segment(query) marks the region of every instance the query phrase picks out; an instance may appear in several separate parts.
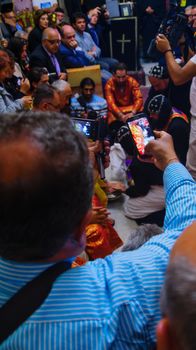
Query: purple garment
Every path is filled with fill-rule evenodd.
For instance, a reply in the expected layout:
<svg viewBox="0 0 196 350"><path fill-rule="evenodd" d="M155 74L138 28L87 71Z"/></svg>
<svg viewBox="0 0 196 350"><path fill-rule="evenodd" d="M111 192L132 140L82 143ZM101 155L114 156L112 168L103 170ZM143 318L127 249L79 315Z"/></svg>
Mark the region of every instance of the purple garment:
<svg viewBox="0 0 196 350"><path fill-rule="evenodd" d="M61 72L59 63L55 55L50 54L50 58L52 62L55 67L56 72L58 76L59 76Z"/></svg>

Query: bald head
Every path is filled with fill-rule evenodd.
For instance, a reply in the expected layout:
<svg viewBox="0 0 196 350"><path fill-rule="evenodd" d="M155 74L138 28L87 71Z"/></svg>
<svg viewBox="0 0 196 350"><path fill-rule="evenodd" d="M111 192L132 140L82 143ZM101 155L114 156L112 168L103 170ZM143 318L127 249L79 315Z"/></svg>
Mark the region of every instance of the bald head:
<svg viewBox="0 0 196 350"><path fill-rule="evenodd" d="M67 25L67 24L62 27L62 31L63 35L62 40L65 45L71 48L73 48L77 47L77 42L75 38L75 32L74 28L70 25Z"/></svg>
<svg viewBox="0 0 196 350"><path fill-rule="evenodd" d="M42 38L42 44L49 53L54 54L58 51L61 40L61 38L59 32L55 29L51 28L47 28L43 31Z"/></svg>

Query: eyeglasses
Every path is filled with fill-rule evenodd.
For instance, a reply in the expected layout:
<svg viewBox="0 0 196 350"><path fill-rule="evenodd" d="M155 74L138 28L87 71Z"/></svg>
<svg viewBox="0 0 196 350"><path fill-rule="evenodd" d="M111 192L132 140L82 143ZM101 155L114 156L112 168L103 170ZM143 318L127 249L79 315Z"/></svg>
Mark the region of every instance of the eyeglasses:
<svg viewBox="0 0 196 350"><path fill-rule="evenodd" d="M59 39L55 39L53 40L45 39L52 45L58 44L58 46L61 42L61 40Z"/></svg>

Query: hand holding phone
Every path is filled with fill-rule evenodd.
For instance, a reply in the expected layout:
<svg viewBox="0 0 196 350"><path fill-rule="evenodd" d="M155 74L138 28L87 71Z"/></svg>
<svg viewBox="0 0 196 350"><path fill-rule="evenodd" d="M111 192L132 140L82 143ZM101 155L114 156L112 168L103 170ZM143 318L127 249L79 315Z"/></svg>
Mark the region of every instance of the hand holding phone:
<svg viewBox="0 0 196 350"><path fill-rule="evenodd" d="M132 136L134 143L136 149L139 156L142 157L149 157L145 155L145 148L146 146L150 141L155 139L147 117L143 113L137 115L133 118L127 121L127 124Z"/></svg>

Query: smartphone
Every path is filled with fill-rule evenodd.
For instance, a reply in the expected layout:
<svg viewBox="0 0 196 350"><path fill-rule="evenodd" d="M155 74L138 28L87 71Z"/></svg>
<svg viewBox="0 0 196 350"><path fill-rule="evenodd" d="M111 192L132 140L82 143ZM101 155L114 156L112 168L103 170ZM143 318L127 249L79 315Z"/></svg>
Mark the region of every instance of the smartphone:
<svg viewBox="0 0 196 350"><path fill-rule="evenodd" d="M95 136L95 122L94 120L86 119L77 118L73 118L72 120L75 128L77 131L81 133L89 139L90 139L94 140Z"/></svg>
<svg viewBox="0 0 196 350"><path fill-rule="evenodd" d="M142 116L141 118L139 115L134 117L127 121L127 124L130 131L139 156L144 157L145 157L145 147L150 141L155 139L147 117Z"/></svg>

